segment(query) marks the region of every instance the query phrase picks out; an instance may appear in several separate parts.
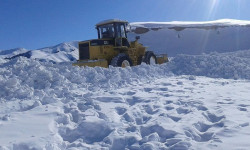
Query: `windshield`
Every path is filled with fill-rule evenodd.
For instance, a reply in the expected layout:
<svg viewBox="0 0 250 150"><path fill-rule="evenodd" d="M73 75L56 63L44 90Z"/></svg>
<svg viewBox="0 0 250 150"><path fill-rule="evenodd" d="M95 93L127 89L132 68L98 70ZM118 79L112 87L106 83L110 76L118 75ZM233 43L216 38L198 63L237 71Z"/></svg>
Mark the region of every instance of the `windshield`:
<svg viewBox="0 0 250 150"><path fill-rule="evenodd" d="M103 25L98 27L99 34L101 39L104 38L114 38L115 37L114 32L115 34L114 29L114 25L112 24L106 24L108 25Z"/></svg>

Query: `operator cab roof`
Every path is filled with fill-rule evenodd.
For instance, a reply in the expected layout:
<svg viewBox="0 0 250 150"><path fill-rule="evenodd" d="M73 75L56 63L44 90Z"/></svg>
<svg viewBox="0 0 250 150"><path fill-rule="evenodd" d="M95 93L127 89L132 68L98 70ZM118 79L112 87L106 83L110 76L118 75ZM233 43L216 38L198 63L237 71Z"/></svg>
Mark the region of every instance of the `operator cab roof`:
<svg viewBox="0 0 250 150"><path fill-rule="evenodd" d="M128 21L125 21L117 19L108 19L110 20L105 20L100 22L95 25L98 26L114 23L128 23Z"/></svg>

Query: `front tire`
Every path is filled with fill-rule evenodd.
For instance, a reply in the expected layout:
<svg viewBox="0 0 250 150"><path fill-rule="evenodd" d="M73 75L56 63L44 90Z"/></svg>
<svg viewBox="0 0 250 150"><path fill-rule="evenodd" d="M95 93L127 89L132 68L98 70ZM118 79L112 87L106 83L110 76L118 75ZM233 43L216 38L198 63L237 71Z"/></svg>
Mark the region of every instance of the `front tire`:
<svg viewBox="0 0 250 150"><path fill-rule="evenodd" d="M121 67L126 68L124 67L132 66L132 62L128 55L125 54L125 53L121 53L119 54L111 60L111 61L110 65L114 67Z"/></svg>
<svg viewBox="0 0 250 150"><path fill-rule="evenodd" d="M145 54L143 61L144 62L147 64L152 65L157 64L157 60L155 54L151 51L147 51Z"/></svg>

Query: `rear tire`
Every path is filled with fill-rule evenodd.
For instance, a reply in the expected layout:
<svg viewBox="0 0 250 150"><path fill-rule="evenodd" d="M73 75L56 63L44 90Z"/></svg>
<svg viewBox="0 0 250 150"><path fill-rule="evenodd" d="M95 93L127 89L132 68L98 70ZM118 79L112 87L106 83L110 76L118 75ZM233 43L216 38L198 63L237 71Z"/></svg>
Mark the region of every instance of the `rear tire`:
<svg viewBox="0 0 250 150"><path fill-rule="evenodd" d="M133 65L131 60L128 55L125 54L125 53L121 53L119 54L111 60L111 61L110 65L114 67L124 67L122 68L126 67L131 66Z"/></svg>
<svg viewBox="0 0 250 150"><path fill-rule="evenodd" d="M157 64L157 60L155 54L151 51L147 51L145 54L143 61L144 63L145 61L145 63L150 65Z"/></svg>

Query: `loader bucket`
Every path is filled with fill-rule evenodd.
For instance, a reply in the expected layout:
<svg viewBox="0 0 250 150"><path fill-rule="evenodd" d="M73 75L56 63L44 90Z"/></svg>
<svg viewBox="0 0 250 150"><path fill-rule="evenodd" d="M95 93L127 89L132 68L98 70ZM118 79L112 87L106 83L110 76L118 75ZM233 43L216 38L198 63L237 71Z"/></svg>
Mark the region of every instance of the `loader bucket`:
<svg viewBox="0 0 250 150"><path fill-rule="evenodd" d="M162 64L168 62L169 61L167 55L168 54L160 54L162 55L158 55L156 56L157 62L158 64Z"/></svg>

